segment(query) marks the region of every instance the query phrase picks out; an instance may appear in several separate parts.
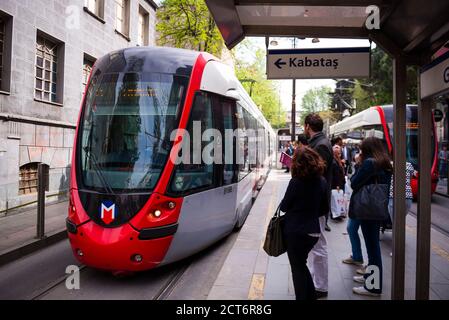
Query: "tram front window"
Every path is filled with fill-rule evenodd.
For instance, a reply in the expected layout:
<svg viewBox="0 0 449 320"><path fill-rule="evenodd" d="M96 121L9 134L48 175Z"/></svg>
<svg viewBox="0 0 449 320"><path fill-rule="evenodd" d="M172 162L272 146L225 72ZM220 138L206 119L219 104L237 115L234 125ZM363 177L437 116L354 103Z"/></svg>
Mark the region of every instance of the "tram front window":
<svg viewBox="0 0 449 320"><path fill-rule="evenodd" d="M87 92L85 107L80 129L79 146L79 163L81 167L82 187L103 191L111 191L152 190L155 185L168 158L171 146L170 134L177 126L188 81L186 77L171 74L149 73L106 73L97 79L93 79Z"/></svg>
<svg viewBox="0 0 449 320"><path fill-rule="evenodd" d="M418 163L418 132L419 128L418 123L418 111L417 106L408 105L406 112L406 160L411 163L416 170L419 170ZM393 107L384 107L385 118L387 123L391 140L394 147L393 114ZM431 144L432 155L434 155L435 147L435 139L433 135L434 130L433 126L434 124L432 122L432 128L430 128L432 137L430 142Z"/></svg>

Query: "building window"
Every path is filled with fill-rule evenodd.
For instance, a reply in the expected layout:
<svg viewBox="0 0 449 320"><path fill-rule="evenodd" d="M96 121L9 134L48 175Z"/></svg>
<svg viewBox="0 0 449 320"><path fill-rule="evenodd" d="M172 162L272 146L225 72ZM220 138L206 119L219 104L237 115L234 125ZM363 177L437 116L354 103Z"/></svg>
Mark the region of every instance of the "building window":
<svg viewBox="0 0 449 320"><path fill-rule="evenodd" d="M138 35L138 45L141 46L146 46L148 45L149 31L149 16L148 12L144 10L140 5L139 7L139 14Z"/></svg>
<svg viewBox="0 0 449 320"><path fill-rule="evenodd" d="M88 12L102 19L104 18L104 0L85 0L85 3L84 8L87 9Z"/></svg>
<svg viewBox="0 0 449 320"><path fill-rule="evenodd" d="M39 100L53 102L57 102L57 86L58 64L58 44L43 37L38 35L37 37L36 56L36 65L35 98Z"/></svg>
<svg viewBox="0 0 449 320"><path fill-rule="evenodd" d="M0 91L9 92L10 90L10 84L11 62L11 55L12 21L12 17L0 11Z"/></svg>
<svg viewBox="0 0 449 320"><path fill-rule="evenodd" d="M128 26L129 24L129 0L115 0L116 4L116 30L120 33L126 36L128 36L129 30Z"/></svg>
<svg viewBox="0 0 449 320"><path fill-rule="evenodd" d="M19 180L19 195L22 195L36 193L38 188L38 162L34 162L30 163L24 165L20 167ZM48 191L49 181L49 166L44 164L44 177L45 181L46 191Z"/></svg>
<svg viewBox="0 0 449 320"><path fill-rule="evenodd" d="M3 18L1 16L0 19L0 89L2 86L3 66L3 58L5 33L5 22Z"/></svg>
<svg viewBox="0 0 449 320"><path fill-rule="evenodd" d="M93 66L95 62L95 58L92 57L86 54L84 54L83 67L83 79L82 77L83 93L85 90L85 88L89 79L89 76L92 70Z"/></svg>

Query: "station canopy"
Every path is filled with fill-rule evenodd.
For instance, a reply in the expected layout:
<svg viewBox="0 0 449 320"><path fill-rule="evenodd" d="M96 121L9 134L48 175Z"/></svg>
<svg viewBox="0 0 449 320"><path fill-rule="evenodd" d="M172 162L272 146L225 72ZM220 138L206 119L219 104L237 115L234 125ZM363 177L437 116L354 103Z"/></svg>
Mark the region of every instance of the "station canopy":
<svg viewBox="0 0 449 320"><path fill-rule="evenodd" d="M424 54L431 55L443 46L449 37L449 1L434 0L297 0L206 0L207 5L222 35L227 47L231 49L247 36L289 36L315 38L350 38L371 39L389 53L418 57ZM372 5L378 6L380 13L380 29L366 29L365 22L367 17L366 8Z"/></svg>

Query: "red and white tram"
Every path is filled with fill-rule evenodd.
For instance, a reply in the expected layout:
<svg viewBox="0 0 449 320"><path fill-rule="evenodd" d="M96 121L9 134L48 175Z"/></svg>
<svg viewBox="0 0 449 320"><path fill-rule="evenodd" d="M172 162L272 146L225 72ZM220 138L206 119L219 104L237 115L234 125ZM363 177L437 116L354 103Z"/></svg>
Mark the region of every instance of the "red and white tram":
<svg viewBox="0 0 449 320"><path fill-rule="evenodd" d="M253 198L267 175L275 156L276 134L229 68L209 54L179 49L154 47L120 49L103 57L95 63L82 103L73 150L69 209L67 221L70 242L75 255L82 264L100 269L114 271L134 271L145 270L176 261L200 251L243 225L251 207ZM196 135L194 123L200 123L201 150L210 142L204 135L208 129L215 129L223 134L213 145L231 144L232 148L221 148L224 159L234 159L230 161L208 163L193 152L189 155L191 162L176 164L170 157L182 154L185 139ZM231 136L225 134L226 129L240 129L243 134ZM251 129L256 130L255 143L246 133ZM244 155L244 163L236 161L237 150ZM247 161L250 156L256 161Z"/></svg>
<svg viewBox="0 0 449 320"><path fill-rule="evenodd" d="M341 121L330 127L330 136L340 136L344 138L351 138L357 141L369 136L374 136L383 139L391 154L394 146L393 115L393 105L385 105L383 106L375 106L358 113ZM417 172L419 172L418 161L418 110L416 105L406 105L406 138L407 142L406 151L406 160L411 163ZM434 193L438 182L437 149L437 140L434 121L432 121L432 127L428 129L432 131L432 140L430 141L432 148L432 156L433 156L431 173L432 181L432 193ZM414 198L416 198L418 193L418 175L412 176L411 185Z"/></svg>

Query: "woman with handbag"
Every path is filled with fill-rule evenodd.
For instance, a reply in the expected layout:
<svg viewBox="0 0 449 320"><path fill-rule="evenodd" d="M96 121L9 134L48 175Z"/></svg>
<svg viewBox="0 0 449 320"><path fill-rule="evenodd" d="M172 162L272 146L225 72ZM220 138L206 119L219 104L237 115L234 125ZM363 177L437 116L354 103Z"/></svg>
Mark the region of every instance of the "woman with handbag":
<svg viewBox="0 0 449 320"><path fill-rule="evenodd" d="M286 212L283 227L283 234L292 271L292 275L296 298L298 300L315 300L316 296L314 284L309 270L307 266L307 258L310 251L319 239L320 233L319 217L325 215L329 212L327 185L326 181L322 176L325 166L323 161L318 154L312 148L304 147L294 154L291 170L292 178L290 181L283 199L280 205L280 210Z"/></svg>
<svg viewBox="0 0 449 320"><path fill-rule="evenodd" d="M353 292L357 294L373 296L379 296L382 292L382 262L379 236L381 223L388 217L388 212L389 188L392 172L392 167L389 156L381 139L370 137L363 140L360 146L360 160L361 164L359 169L351 179L351 186L353 190L349 211L349 218L359 220L365 242L368 258L368 263L367 270L373 271L362 276L355 276L354 281L365 284L363 287L354 287Z"/></svg>

